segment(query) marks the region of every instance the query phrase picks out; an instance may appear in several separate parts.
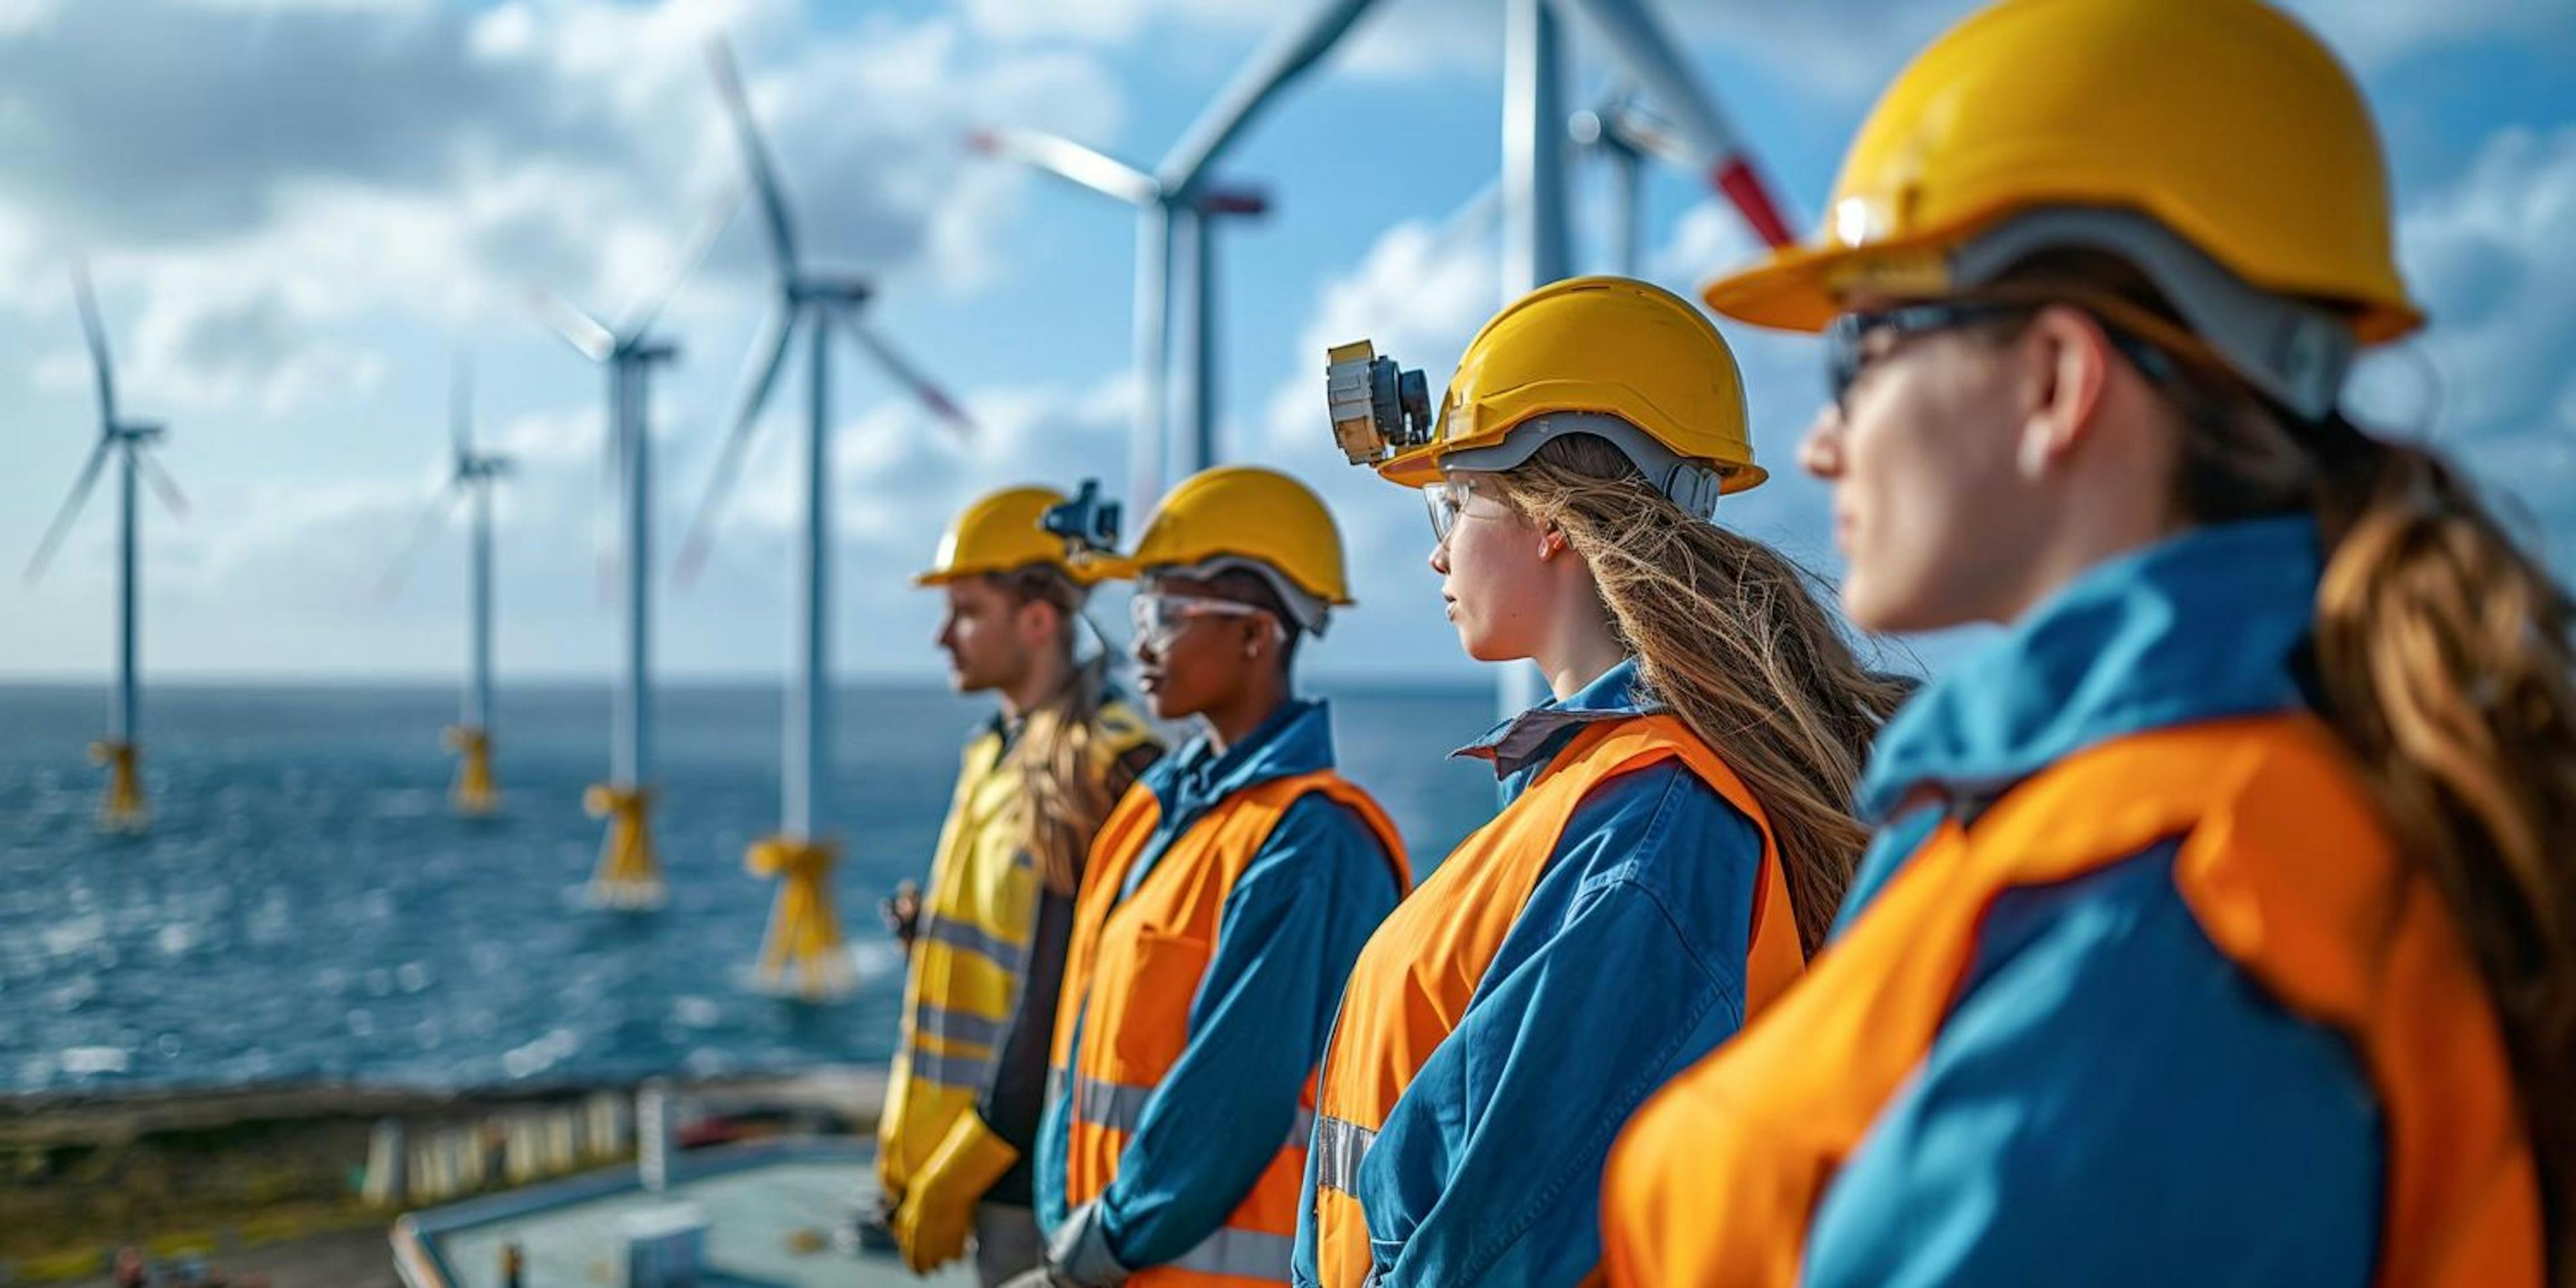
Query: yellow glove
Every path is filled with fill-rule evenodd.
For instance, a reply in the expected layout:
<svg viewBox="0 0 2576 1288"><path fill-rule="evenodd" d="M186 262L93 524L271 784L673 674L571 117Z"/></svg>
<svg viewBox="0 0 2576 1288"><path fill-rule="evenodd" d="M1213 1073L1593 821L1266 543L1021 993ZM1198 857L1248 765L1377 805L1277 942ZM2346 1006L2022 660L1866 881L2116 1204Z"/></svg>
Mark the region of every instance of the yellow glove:
<svg viewBox="0 0 2576 1288"><path fill-rule="evenodd" d="M910 1180L892 1225L908 1268L924 1274L964 1255L976 1208L985 1193L1017 1162L1019 1152L992 1132L976 1113L962 1113L942 1142Z"/></svg>

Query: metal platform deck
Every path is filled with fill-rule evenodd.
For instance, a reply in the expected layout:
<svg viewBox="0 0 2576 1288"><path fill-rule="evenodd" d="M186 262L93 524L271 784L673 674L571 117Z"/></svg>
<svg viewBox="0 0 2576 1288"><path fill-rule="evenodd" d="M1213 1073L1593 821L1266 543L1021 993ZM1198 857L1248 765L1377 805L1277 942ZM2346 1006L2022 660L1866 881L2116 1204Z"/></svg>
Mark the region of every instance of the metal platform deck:
<svg viewBox="0 0 2576 1288"><path fill-rule="evenodd" d="M628 1219L683 1203L695 1207L707 1226L703 1288L852 1288L972 1285L974 1276L962 1263L928 1279L914 1277L891 1257L854 1256L831 1247L824 1237L875 1190L867 1147L852 1141L784 1140L689 1152L675 1157L671 1184L661 1192L645 1191L631 1166L407 1214L396 1223L392 1235L397 1266L409 1288L503 1288L503 1248L514 1242L523 1250L526 1288L622 1288L626 1281L623 1227Z"/></svg>

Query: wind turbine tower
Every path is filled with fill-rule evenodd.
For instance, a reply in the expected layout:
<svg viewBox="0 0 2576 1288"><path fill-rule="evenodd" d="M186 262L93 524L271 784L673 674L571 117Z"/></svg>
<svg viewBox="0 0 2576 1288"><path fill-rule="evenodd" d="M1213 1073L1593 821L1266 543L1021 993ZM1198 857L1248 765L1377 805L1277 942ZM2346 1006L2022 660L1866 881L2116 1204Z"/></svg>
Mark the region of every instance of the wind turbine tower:
<svg viewBox="0 0 2576 1288"><path fill-rule="evenodd" d="M795 225L730 52L719 42L709 50L715 78L731 117L777 273L778 306L761 344L766 356L744 397L720 454L707 492L680 553L678 574L689 579L703 560L710 527L728 499L759 420L800 330L808 342L806 420L800 485L803 525L796 547L798 586L792 641L793 688L785 707L781 830L751 846L746 864L755 875L782 882L760 959L765 979L813 998L845 992L853 978L830 896L829 877L839 850L830 828L832 686L829 644L831 527L830 358L832 333L843 330L871 363L891 377L953 432L972 431L966 414L866 321L862 311L876 292L867 279L814 272L800 255Z"/></svg>
<svg viewBox="0 0 2576 1288"><path fill-rule="evenodd" d="M112 357L86 269L73 270L75 295L93 365L100 406L100 439L31 559L26 574L31 583L41 576L112 456L119 462L119 515L116 680L111 696L108 736L91 745L92 758L110 768L110 783L101 809L101 826L113 831L138 832L148 825L149 815L139 775L139 517L138 481L147 482L174 514L185 515L186 504L174 481L149 451L166 433L162 425L122 419L116 401Z"/></svg>
<svg viewBox="0 0 2576 1288"><path fill-rule="evenodd" d="M492 765L494 552L491 490L510 468L505 457L476 451L471 432L472 373L470 359L460 352L453 368L449 406L451 449L449 473L432 496L406 549L386 577L384 594L396 590L419 552L444 525L459 499L470 500L468 668L459 721L442 732L445 745L461 757L451 796L456 811L468 817L487 817L497 810L498 796Z"/></svg>
<svg viewBox="0 0 2576 1288"><path fill-rule="evenodd" d="M610 772L607 781L589 786L584 797L585 809L609 823L588 895L593 906L628 911L658 909L668 897L652 837L651 574L652 526L650 383L653 367L676 359L677 346L652 336L653 323L714 244L738 204L738 193L705 222L663 292L646 300L612 328L553 296L538 298L554 329L576 350L607 371L607 472L618 496L622 628L619 680L613 699Z"/></svg>

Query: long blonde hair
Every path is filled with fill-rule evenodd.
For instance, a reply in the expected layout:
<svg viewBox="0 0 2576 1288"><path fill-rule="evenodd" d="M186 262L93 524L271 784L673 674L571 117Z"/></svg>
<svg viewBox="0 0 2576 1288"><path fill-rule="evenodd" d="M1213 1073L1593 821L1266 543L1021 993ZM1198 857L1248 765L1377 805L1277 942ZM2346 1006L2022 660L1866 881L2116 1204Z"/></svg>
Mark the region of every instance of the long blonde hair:
<svg viewBox="0 0 2576 1288"><path fill-rule="evenodd" d="M2553 1264L2562 1278L2576 1272L2576 1191L2576 880L2576 605L2544 565L2517 541L2464 475L2433 451L2368 435L2340 416L2293 427L2211 361L2195 361L2162 391L2182 424L2182 461L2173 484L2176 510L2198 524L2304 511L2317 516L2329 554L2315 599L2312 640L2321 713L2345 746L2403 852L2434 881L2459 925L2499 1016L2543 1186ZM2037 255L2010 275L2015 289L2060 287L2074 300L2105 294L2180 326L2171 305L2130 265L2094 252Z"/></svg>
<svg viewBox="0 0 2576 1288"><path fill-rule="evenodd" d="M1099 754L1099 719L1108 689L1108 658L1106 650L1081 663L1074 660L1075 632L1086 596L1084 590L1054 566L1039 564L991 577L1016 606L1040 601L1056 608L1061 625L1054 644L1065 664L1065 680L1047 701L1027 714L1010 754L1020 769L1025 798L1023 803L1024 847L1046 889L1066 898L1075 894L1092 839L1114 804L1108 758Z"/></svg>
<svg viewBox="0 0 2576 1288"><path fill-rule="evenodd" d="M1505 499L1528 520L1562 533L1589 568L1619 641L1635 656L1652 698L1667 706L1745 781L1765 814L1780 857L1802 945L1810 954L1823 943L1869 833L1850 811L1853 794L1877 729L1911 685L1865 667L1819 598L1819 581L1787 557L1761 543L1685 513L1605 439L1575 434L1547 443L1521 465L1496 475Z"/></svg>

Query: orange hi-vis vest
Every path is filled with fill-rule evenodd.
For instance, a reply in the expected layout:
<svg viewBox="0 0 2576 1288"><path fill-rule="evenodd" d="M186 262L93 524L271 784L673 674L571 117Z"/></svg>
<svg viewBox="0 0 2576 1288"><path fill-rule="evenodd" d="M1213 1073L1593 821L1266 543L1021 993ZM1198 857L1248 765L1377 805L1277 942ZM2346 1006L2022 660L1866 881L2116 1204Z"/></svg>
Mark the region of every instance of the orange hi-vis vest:
<svg viewBox="0 0 2576 1288"><path fill-rule="evenodd" d="M1371 1271L1370 1235L1354 1184L1361 1160L1414 1076L1457 1025L1555 852L1571 816L1594 788L1615 776L1676 759L1760 829L1763 847L1746 974L1747 1017L1769 1004L1802 973L1803 960L1785 881L1766 816L1740 778L1673 715L1655 714L1593 723L1577 735L1518 798L1453 852L1415 894L1384 921L1356 962L1325 1057L1317 1111L1316 1271L1324 1288L1359 1288Z"/></svg>
<svg viewBox="0 0 2576 1288"><path fill-rule="evenodd" d="M2012 789L1969 828L1945 821L1812 967L1805 982L1762 1020L1668 1086L1631 1121L1614 1153L1604 1189L1605 1262L1612 1284L1793 1285L1799 1278L1809 1227L1828 1188L1887 1103L1921 1066L1972 969L1985 914L2007 890L2069 881L2179 838L2172 880L2208 940L2283 1007L2349 1039L2381 1101L2386 1162L2376 1283L2411 1288L2541 1288L2544 1250L2536 1173L2496 1017L2439 890L2397 851L2329 730L2304 714L2209 721L2116 739L2069 757ZM2135 1160L2079 1160L2077 1166L2131 1166Z"/></svg>
<svg viewBox="0 0 2576 1288"><path fill-rule="evenodd" d="M1074 1207L1097 1199L1117 1176L1128 1137L1147 1100L1190 1043L1189 1013L1214 950L1227 897L1293 803L1318 793L1357 812L1383 845L1401 892L1411 881L1396 825L1367 793L1328 769L1265 781L1226 798L1173 840L1130 897L1118 897L1162 819L1156 793L1141 785L1128 792L1099 831L1079 897L1054 1038L1053 1067L1071 1095L1065 1200ZM1301 1094L1295 1127L1249 1193L1212 1236L1174 1262L1139 1270L1126 1281L1137 1288L1165 1285L1266 1285L1287 1283L1315 1096L1311 1073Z"/></svg>

